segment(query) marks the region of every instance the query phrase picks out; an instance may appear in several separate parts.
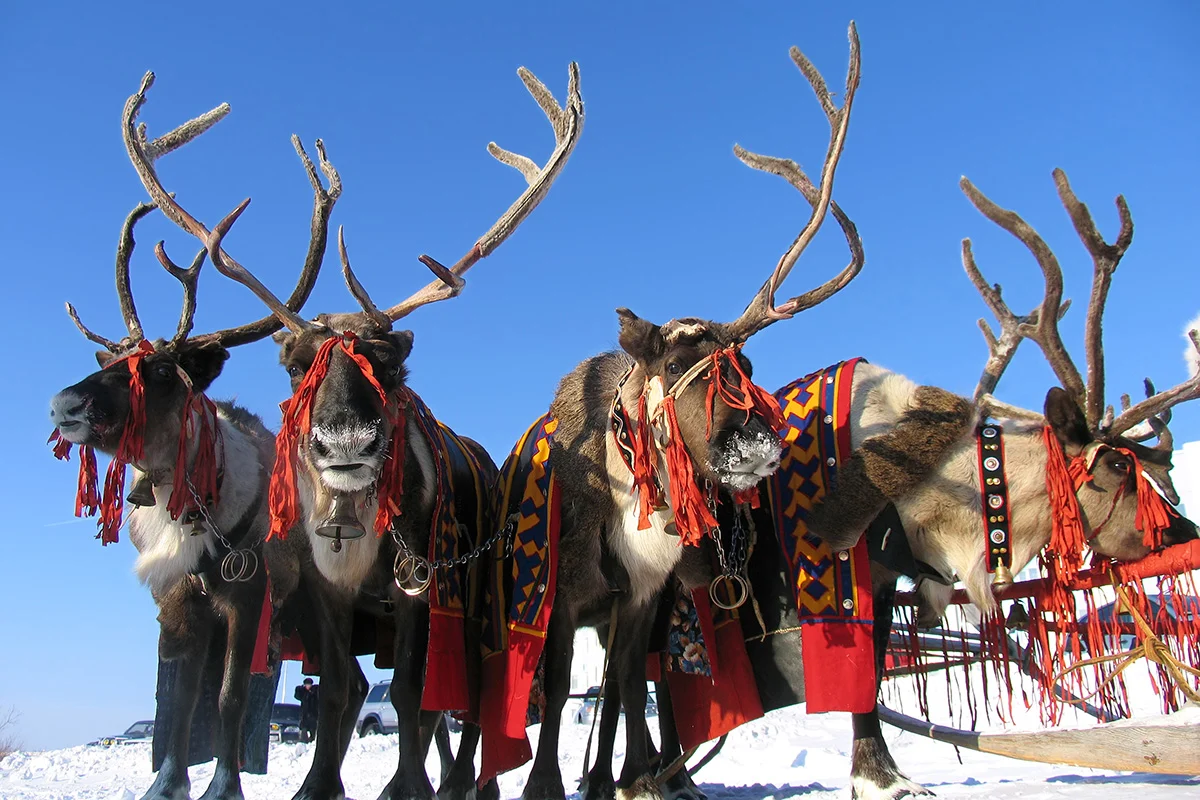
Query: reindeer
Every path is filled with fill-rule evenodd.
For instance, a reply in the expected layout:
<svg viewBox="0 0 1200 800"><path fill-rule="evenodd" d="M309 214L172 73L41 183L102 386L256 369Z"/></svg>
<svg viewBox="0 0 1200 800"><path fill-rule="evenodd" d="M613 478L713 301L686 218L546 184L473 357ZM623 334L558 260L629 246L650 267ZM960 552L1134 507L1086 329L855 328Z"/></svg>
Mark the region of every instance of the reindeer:
<svg viewBox="0 0 1200 800"><path fill-rule="evenodd" d="M955 581L962 581L972 602L988 616L1001 612L997 597L1023 567L1050 544L1057 560L1079 565L1084 544L1098 556L1128 561L1142 558L1153 549L1197 538L1197 525L1168 508L1180 500L1170 479L1172 440L1167 424L1172 406L1200 396L1200 375L1159 394L1147 378L1145 400L1131 407L1128 395L1121 396L1123 411L1118 417L1104 402L1104 366L1100 326L1112 276L1132 239L1133 223L1123 196L1116 199L1121 227L1115 242L1107 244L1060 169L1052 174L1060 197L1095 265L1086 325L1087 385L1062 345L1057 324L1067 309L1060 265L1045 241L1016 213L998 207L964 177L960 186L979 212L1026 244L1044 274L1045 294L1040 306L1025 316L1014 315L1002 298L1000 285L989 285L976 264L969 238L962 243L964 269L1001 325L999 336L980 319L990 355L971 402L930 386L919 386L895 372L861 362L853 374L851 426L853 456L840 470L837 486L809 515L808 527L839 551L851 547L891 503L897 515L892 517L912 552L908 575L917 579L923 625L934 625L946 608ZM858 798L890 798L930 793L898 771L882 736L875 711L853 715L852 792ZM1049 389L1041 414L1004 404L992 394L1022 339L1037 342L1062 385ZM878 688L891 625L898 565L878 561L871 564ZM997 506L996 491L982 484L980 439L990 430L1002 430L1007 463L1007 504ZM811 198L811 185L793 163L738 151L747 164L780 175ZM984 508L1010 513L1007 554L1000 552L992 530L982 530ZM1077 477L1068 497L1054 497L1046 476L1056 471L1055 461L1071 465ZM776 571L777 550L763 534L774 529L770 515L757 514L760 558L773 562L758 573ZM661 702L666 685L659 685L660 718L664 725L664 761L679 753L669 705ZM1055 539L1065 509L1077 508L1081 537L1064 545ZM771 593L756 585L771 627L781 611L769 608ZM685 566L704 575L709 562L692 556ZM1194 351L1200 355L1200 331L1189 331ZM791 383L776 394L784 406ZM1162 510L1156 524L1146 507ZM803 686L797 686L795 701L804 700ZM1141 443L1157 436L1153 448ZM996 425L981 426L992 416Z"/></svg>
<svg viewBox="0 0 1200 800"><path fill-rule="evenodd" d="M154 250L163 267L183 285L184 300L175 335L147 343L130 288L129 268L136 223L160 205L145 203L136 207L124 222L116 262L116 287L127 336L116 342L91 332L68 302L67 311L86 338L106 348L96 354L101 369L55 395L50 404L58 455L65 456L71 445L80 445L81 475L77 513L101 511L99 536L104 544L115 542L121 525L125 466L135 468L128 531L138 554L134 572L149 586L160 612L159 657L179 661L170 729L158 733L168 739L166 756L145 798L185 798L189 794L188 761L189 731L208 651L216 645L224 654L216 770L204 798L242 798L239 770L243 717L267 579L262 548L269 521L266 502L269 472L274 459L274 438L255 414L233 403L209 400L207 391L222 369L230 348L263 339L282 327L274 315L238 327L192 336L198 278L207 252L202 249L187 270L173 264L160 241ZM292 138L315 193L310 242L303 268L286 307L299 310L311 292L323 260L329 217L341 190L340 180L318 139L319 166L330 182L326 189L297 137ZM155 76L147 72L139 90L125 105L122 130L129 153L141 176L154 178L154 160L197 137L229 113L226 103L152 141L134 123ZM93 448L112 456L102 496L96 489Z"/></svg>
<svg viewBox="0 0 1200 800"><path fill-rule="evenodd" d="M433 653L430 647L431 625L444 626L447 608L430 609L435 600L444 605L448 585L469 586L468 569L497 539L488 491L497 469L482 447L438 423L409 385L405 361L413 345L413 332L393 329L395 323L422 306L457 296L465 286L464 273L504 242L545 196L578 142L584 120L577 65L571 63L567 104L561 108L547 88L523 67L518 74L552 123L557 145L544 166L490 143L487 150L498 160L521 171L529 187L459 261L448 269L429 256L419 258L437 277L432 283L395 305L381 311L353 272L341 229L338 240L345 281L362 311L320 315L310 322L297 315L222 249L222 241L250 201L241 204L209 232L193 220L189 225L220 272L250 288L288 329L275 337L294 392L286 407L271 484L272 536L283 536L294 523L299 533L287 539L300 562L291 586L279 588L283 597L295 591L307 599L306 616L317 630L322 685L314 762L296 798L343 797L340 766L367 687L350 649L355 610L393 623L395 672L391 694L399 722L400 753L396 772L380 796L384 798L433 797L423 763L431 727L443 709L468 711L473 699L428 693L427 667L433 675L435 654L443 666L471 674L470 641L460 639L458 653ZM473 753L479 730L468 724L455 768L438 789L439 797L465 796L474 783ZM153 196L179 219L187 216L159 186ZM446 524L456 541L444 552Z"/></svg>
<svg viewBox="0 0 1200 800"><path fill-rule="evenodd" d="M661 797L650 772L645 723L645 659L658 596L683 555L708 538L716 525L711 507L720 491L743 497L779 465L781 442L772 427L776 414L773 398L751 382L751 365L740 349L754 333L826 300L846 286L862 268L861 245L850 219L834 211L856 255L841 273L819 287L776 306L775 293L818 230L830 206L834 175L844 144L860 70L857 34L850 26L850 67L842 107L835 106L819 72L796 48L791 52L830 120L831 136L810 219L741 317L727 324L687 316L659 325L618 308L620 351L588 358L561 381L547 416L556 423L549 450L561 505L555 594L542 653L546 706L532 771L523 793L524 800L550 800L565 796L557 755L562 709L568 693L573 637L577 628L615 624L607 671L625 703L628 743L623 770L614 791L621 797ZM599 761L607 775L593 775L592 788L612 796L611 742Z"/></svg>

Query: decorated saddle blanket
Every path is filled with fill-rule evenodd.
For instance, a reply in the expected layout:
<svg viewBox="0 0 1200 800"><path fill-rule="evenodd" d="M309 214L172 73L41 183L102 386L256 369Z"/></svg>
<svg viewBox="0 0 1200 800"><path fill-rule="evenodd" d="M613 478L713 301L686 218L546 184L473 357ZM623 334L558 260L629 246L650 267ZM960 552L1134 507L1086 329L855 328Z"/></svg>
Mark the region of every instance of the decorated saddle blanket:
<svg viewBox="0 0 1200 800"><path fill-rule="evenodd" d="M497 523L505 526L504 535L497 541L490 558L491 572L484 578L481 687L479 718L483 741L480 783L528 761L533 756L526 732L531 697L554 602L560 516L558 491L550 461L551 441L558 422L547 415L537 420L523 435L501 468L496 494L498 502Z"/></svg>
<svg viewBox="0 0 1200 800"><path fill-rule="evenodd" d="M802 634L805 691L808 712L845 711L862 713L872 711L876 701L872 595L866 539L847 551L833 552L828 545L808 532L807 521L811 509L836 486L838 466L851 455L850 406L855 367L862 359L852 359L800 378L775 393L785 420L785 448L780 468L767 482L772 520L784 560Z"/></svg>

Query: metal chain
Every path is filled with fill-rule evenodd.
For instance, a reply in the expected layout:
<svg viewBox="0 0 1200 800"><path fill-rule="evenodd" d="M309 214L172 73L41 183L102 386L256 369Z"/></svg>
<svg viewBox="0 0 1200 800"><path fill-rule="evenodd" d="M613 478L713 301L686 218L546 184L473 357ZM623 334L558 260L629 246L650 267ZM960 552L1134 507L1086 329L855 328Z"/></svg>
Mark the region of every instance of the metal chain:
<svg viewBox="0 0 1200 800"><path fill-rule="evenodd" d="M250 548L235 549L223 534L210 514L206 504L200 497L192 481L189 473L185 472L185 480L199 513L207 527L227 551L220 564L220 573L223 580L228 583L248 581L256 575L259 567L259 556Z"/></svg>
<svg viewBox="0 0 1200 800"><path fill-rule="evenodd" d="M423 563L432 569L442 569L467 566L491 550L502 537L515 533L516 524L519 519L519 513L513 513L506 521L505 526L496 531L485 541L467 553L452 559L441 559L430 562L422 556L415 554L393 525L391 531L392 537L397 544L403 556ZM465 525L456 523L461 537L469 532ZM506 555L511 554L511 545L506 550Z"/></svg>

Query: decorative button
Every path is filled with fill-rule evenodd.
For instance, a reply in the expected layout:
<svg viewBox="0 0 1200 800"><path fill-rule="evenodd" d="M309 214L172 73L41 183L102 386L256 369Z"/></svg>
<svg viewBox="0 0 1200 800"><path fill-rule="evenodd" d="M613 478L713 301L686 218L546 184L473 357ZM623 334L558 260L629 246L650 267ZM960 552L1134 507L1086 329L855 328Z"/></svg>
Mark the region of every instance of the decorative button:
<svg viewBox="0 0 1200 800"><path fill-rule="evenodd" d="M827 424L831 424L833 421L833 416L831 415L826 415L824 418L824 422Z"/></svg>
<svg viewBox="0 0 1200 800"><path fill-rule="evenodd" d="M545 584L539 584L536 590L540 593L544 592L546 588Z"/></svg>
<svg viewBox="0 0 1200 800"><path fill-rule="evenodd" d="M843 561L847 561L849 559L849 555L848 551L843 550L838 552L838 558Z"/></svg>
<svg viewBox="0 0 1200 800"><path fill-rule="evenodd" d="M842 601L843 607L848 610L852 610L854 606L854 602L848 598Z"/></svg>
<svg viewBox="0 0 1200 800"><path fill-rule="evenodd" d="M832 466L831 467L836 465L836 459L833 457L829 457L826 462L828 466Z"/></svg>
<svg viewBox="0 0 1200 800"><path fill-rule="evenodd" d="M1000 465L999 460L995 457L989 457L984 460L984 468L988 471L994 471L998 470Z"/></svg>
<svg viewBox="0 0 1200 800"><path fill-rule="evenodd" d="M1004 542L1006 538L1006 533L1000 529L995 529L990 532L990 537L993 542L997 544L1000 544Z"/></svg>

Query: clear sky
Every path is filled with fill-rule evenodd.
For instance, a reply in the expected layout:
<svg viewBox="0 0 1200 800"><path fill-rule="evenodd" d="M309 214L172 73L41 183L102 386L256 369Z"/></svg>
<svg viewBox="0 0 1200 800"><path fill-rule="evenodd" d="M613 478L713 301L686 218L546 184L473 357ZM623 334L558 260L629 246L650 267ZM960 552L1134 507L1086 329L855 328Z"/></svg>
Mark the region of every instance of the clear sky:
<svg viewBox="0 0 1200 800"><path fill-rule="evenodd" d="M157 627L152 599L131 573L134 552L126 539L105 549L92 539L93 523L71 519L75 466L56 463L46 447L49 397L94 369L93 351L61 310L69 299L93 328L115 339L123 334L113 290L112 261L121 220L145 195L123 151L118 124L122 106L148 68L159 76L142 117L156 135L226 100L233 113L200 140L160 161L160 175L191 211L211 225L247 195L255 200L228 241L229 250L281 296L291 289L306 246L312 193L287 137L322 138L346 185L333 222L344 225L357 272L382 305L407 296L430 277L415 257L424 251L449 264L465 251L524 187L520 177L485 154L488 140L544 160L553 145L550 129L514 72L527 65L562 99L570 60L579 61L588 119L580 146L548 199L506 245L470 273L466 293L408 318L416 335L411 384L444 421L485 444L497 461L548 403L558 379L582 358L615 346L617 305L663 323L672 316L735 318L807 217L807 206L786 183L747 169L731 154L733 143L818 168L829 136L824 117L786 52L798 44L838 89L845 75L847 22L858 20L864 73L835 194L862 233L868 261L860 277L833 301L757 336L747 348L760 383L772 389L825 364L857 355L963 394L972 391L986 354L974 321L987 311L960 267L960 239L970 235L981 267L1022 313L1042 297L1038 268L1021 246L978 215L956 186L964 173L1000 205L1018 210L1055 247L1076 304L1062 325L1078 364L1091 263L1058 201L1049 173L1062 166L1110 239L1116 233L1115 195L1125 193L1136 224L1135 241L1117 275L1106 318L1110 402L1151 374L1162 386L1184 379L1182 326L1200 311L1193 229L1200 204L1198 7L1179 2L841 3L522 3L320 4L299 0L280 12L252 2L168 3L138 9L70 1L9 4L0 13L0 145L6 173L0 208L8 380L0 399L9 455L0 462L0 704L23 712L18 733L31 748L73 745L152 715ZM143 224L133 270L138 307L151 336L173 333L180 293L150 252L161 237L179 262L194 252L195 242L157 216ZM269 340L237 350L211 393L239 400L274 426L289 384ZM249 293L206 266L196 325L203 332L257 318L263 309ZM1053 378L1034 347L1026 346L1000 387L1003 399L1038 410ZM844 246L831 222L792 274L788 295L816 286L844 265ZM307 312L352 310L332 250ZM1200 439L1200 402L1175 413L1176 440Z"/></svg>

